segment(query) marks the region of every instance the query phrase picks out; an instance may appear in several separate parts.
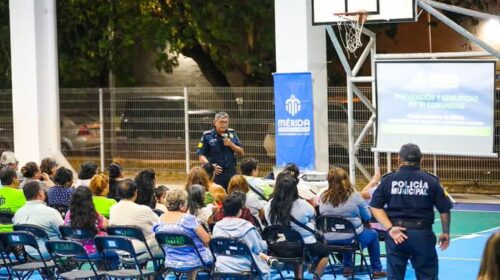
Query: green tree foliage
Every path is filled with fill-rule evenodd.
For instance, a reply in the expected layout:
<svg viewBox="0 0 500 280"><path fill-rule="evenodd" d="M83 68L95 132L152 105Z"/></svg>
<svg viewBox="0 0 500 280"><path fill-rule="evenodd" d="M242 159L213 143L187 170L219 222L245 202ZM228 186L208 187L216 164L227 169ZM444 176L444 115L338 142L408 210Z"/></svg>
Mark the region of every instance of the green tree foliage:
<svg viewBox="0 0 500 280"><path fill-rule="evenodd" d="M108 86L109 71L112 70L119 86L134 85L133 71L134 61L146 52L158 52L165 49L166 43L162 19L152 15L148 1L119 1L115 0L105 1L67 0L57 2L57 10L59 63L60 83L62 87L79 87ZM171 71L176 64L175 59L164 59L159 62L158 67L166 71Z"/></svg>
<svg viewBox="0 0 500 280"><path fill-rule="evenodd" d="M210 1L198 0L158 0L160 11L168 31L168 37L172 51L193 58L198 64L202 72L212 85L224 86L229 85L227 74L233 74L242 81L242 85L271 85L271 72L275 70L274 31L274 1L264 0L245 1L233 0Z"/></svg>

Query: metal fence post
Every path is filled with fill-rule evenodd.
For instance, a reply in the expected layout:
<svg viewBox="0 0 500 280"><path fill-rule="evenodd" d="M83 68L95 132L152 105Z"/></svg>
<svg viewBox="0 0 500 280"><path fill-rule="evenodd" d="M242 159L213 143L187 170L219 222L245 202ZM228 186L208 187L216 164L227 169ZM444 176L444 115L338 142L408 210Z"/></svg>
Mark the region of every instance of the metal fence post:
<svg viewBox="0 0 500 280"><path fill-rule="evenodd" d="M101 172L105 172L104 153L104 106L103 93L103 89L99 87L99 113L100 133L100 158Z"/></svg>
<svg viewBox="0 0 500 280"><path fill-rule="evenodd" d="M189 172L190 166L190 160L189 137L189 118L188 109L189 111L188 104L188 92L187 87L184 87L184 113L185 133L185 160L186 174L190 173Z"/></svg>

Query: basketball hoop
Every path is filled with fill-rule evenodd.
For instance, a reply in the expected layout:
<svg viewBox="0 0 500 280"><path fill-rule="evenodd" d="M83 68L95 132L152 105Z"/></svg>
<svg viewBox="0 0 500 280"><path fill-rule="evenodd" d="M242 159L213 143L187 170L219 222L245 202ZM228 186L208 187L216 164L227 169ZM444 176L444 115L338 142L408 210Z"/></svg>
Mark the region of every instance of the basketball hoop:
<svg viewBox="0 0 500 280"><path fill-rule="evenodd" d="M358 11L360 12L342 13L335 13L334 15L344 20L338 21L337 26L340 34L341 40L346 50L350 53L355 53L355 51L363 45L361 40L361 36L364 24L366 22L368 15L366 11Z"/></svg>

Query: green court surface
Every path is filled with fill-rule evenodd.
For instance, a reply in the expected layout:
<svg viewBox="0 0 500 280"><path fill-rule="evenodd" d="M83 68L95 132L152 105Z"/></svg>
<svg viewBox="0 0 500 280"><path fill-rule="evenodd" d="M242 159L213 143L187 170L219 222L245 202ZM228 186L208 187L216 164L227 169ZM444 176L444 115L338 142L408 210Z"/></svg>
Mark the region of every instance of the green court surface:
<svg viewBox="0 0 500 280"><path fill-rule="evenodd" d="M450 231L452 240L455 238L461 237L466 235L473 234L487 230L500 227L500 212L488 211L466 210L452 210L451 217L451 229ZM436 234L441 234L441 223L439 219L439 213L436 212L435 219L435 223L433 227Z"/></svg>

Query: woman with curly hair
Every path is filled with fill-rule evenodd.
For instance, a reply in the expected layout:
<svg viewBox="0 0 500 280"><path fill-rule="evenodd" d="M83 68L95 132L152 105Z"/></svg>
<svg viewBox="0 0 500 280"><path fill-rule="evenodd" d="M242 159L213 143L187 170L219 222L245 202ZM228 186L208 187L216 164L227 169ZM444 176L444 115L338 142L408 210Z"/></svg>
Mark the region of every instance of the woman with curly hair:
<svg viewBox="0 0 500 280"><path fill-rule="evenodd" d="M321 215L330 215L341 216L349 220L353 225L358 236L358 240L363 247L368 247L369 256L374 278L379 278L386 277L386 272L382 271L382 265L380 259L380 248L377 231L364 227L362 223L368 223L371 218L371 214L366 204L361 196L353 187L350 182L348 174L344 169L337 167L330 170L327 177L328 185L328 189L320 195L319 210ZM346 245L351 243L354 237L351 233L336 233L334 234L325 234L325 238L329 244ZM350 277L353 272L352 253L343 253L344 277Z"/></svg>
<svg viewBox="0 0 500 280"><path fill-rule="evenodd" d="M94 175L90 181L89 186L93 196L93 202L97 212L107 218L109 218L110 209L113 205L117 203L116 200L107 198L106 196L109 192L109 186L107 178L103 175Z"/></svg>
<svg viewBox="0 0 500 280"><path fill-rule="evenodd" d="M217 188L212 188L213 193L210 192L210 180L208 175L204 168L200 166L196 166L191 169L188 175L186 184L185 185L186 192L190 186L195 184L200 185L204 188L205 192L205 196L204 203L206 205L214 203L214 204L218 205L222 202L225 197L225 192L222 187L222 192Z"/></svg>
<svg viewBox="0 0 500 280"><path fill-rule="evenodd" d="M84 186L78 186L75 190L72 196L68 211L65 218L65 224L70 226L74 229L84 229L89 231L93 235L106 235L106 230L108 226L108 220L97 212L93 203L92 194L89 188ZM88 254L96 253L93 237L92 239L80 241Z"/></svg>
<svg viewBox="0 0 500 280"><path fill-rule="evenodd" d="M72 187L73 181L73 175L72 171L64 167L60 167L56 172L54 177L54 181L56 185L50 188L47 192L47 203L49 206L60 205L64 205L68 206L70 203L71 197L74 191Z"/></svg>

